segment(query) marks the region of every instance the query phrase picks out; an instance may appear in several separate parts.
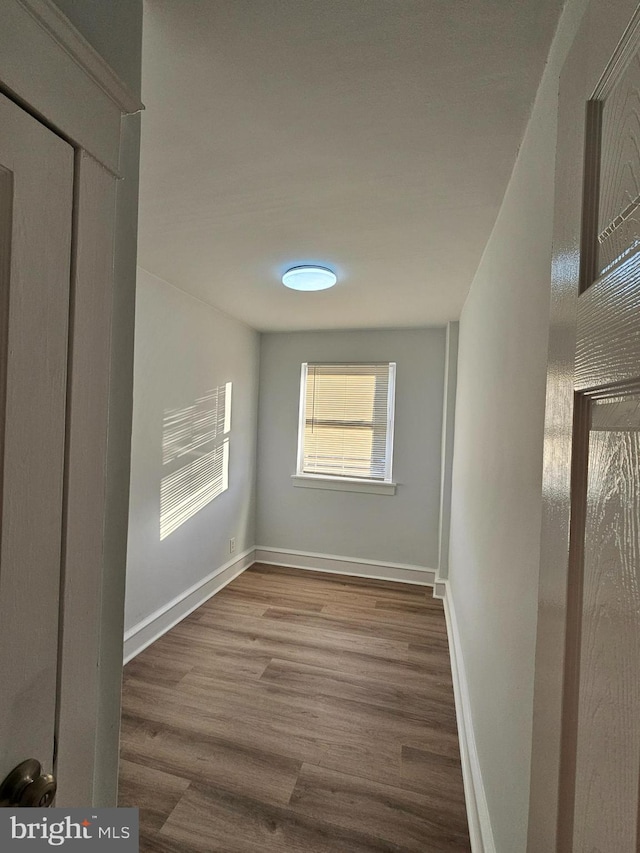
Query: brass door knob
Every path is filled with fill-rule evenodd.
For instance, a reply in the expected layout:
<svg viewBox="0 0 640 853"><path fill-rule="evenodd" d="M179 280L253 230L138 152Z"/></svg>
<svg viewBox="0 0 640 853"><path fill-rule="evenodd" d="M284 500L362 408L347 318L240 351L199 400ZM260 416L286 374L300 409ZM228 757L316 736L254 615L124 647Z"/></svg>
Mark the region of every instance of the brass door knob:
<svg viewBox="0 0 640 853"><path fill-rule="evenodd" d="M53 775L43 773L40 762L34 759L29 759L17 766L5 779L0 786L0 807L11 808L21 807L44 808L50 807L54 799L58 783Z"/></svg>

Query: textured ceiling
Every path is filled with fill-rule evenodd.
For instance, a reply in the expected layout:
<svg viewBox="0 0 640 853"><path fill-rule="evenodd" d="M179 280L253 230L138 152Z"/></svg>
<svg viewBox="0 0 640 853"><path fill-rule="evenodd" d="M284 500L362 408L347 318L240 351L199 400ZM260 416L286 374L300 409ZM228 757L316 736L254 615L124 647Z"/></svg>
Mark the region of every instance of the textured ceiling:
<svg viewBox="0 0 640 853"><path fill-rule="evenodd" d="M146 0L143 51L143 115L139 263L147 270L260 330L398 327L436 325L458 317L504 194L560 11L561 0ZM287 267L313 261L333 268L340 275L337 287L317 294L289 292L279 278Z"/></svg>

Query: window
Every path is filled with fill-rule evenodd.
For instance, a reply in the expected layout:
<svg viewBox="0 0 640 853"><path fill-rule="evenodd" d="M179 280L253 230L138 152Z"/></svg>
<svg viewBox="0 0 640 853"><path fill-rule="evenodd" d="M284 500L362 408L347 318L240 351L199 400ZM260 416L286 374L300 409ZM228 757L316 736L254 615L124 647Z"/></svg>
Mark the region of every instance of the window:
<svg viewBox="0 0 640 853"><path fill-rule="evenodd" d="M318 480L391 486L394 405L395 363L339 364L325 364L305 363L302 367L298 448L298 461L296 479ZM307 482L295 485L314 485Z"/></svg>

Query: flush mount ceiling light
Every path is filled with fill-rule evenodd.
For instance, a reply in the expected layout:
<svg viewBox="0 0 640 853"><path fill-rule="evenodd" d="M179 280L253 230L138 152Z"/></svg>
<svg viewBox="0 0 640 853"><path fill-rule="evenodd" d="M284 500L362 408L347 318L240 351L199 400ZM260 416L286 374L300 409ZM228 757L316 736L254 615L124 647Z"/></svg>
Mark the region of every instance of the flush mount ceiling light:
<svg viewBox="0 0 640 853"><path fill-rule="evenodd" d="M318 266L306 265L304 266L297 266L290 269L282 275L282 281L285 286L292 289L300 291L318 291L327 289L335 285L337 281L337 277L331 270Z"/></svg>

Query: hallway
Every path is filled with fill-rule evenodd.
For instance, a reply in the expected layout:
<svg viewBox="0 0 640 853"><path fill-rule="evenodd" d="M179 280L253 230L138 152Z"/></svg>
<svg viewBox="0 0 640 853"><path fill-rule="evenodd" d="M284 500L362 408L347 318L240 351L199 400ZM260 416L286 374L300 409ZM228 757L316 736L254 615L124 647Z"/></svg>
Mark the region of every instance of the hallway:
<svg viewBox="0 0 640 853"><path fill-rule="evenodd" d="M368 851L469 851L469 845L443 604L432 598L430 588L267 566L257 563L125 667L121 755L120 806L140 805L142 853L215 853L308 851L312 853L364 853Z"/></svg>

